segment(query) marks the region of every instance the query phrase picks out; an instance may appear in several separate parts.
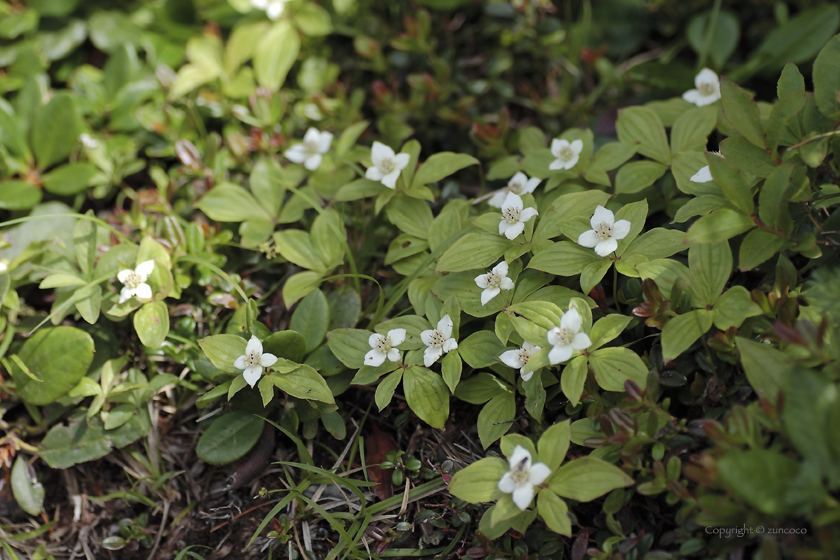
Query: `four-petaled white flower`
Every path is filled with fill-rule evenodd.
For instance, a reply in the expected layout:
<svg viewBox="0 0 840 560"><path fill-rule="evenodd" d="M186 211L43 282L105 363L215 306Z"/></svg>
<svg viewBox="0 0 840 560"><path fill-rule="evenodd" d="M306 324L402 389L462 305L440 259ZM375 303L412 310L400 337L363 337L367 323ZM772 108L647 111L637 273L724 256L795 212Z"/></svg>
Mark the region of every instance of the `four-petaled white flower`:
<svg viewBox="0 0 840 560"><path fill-rule="evenodd" d="M710 166L707 165L698 170L690 179L691 182L700 183L705 183L713 181L713 178L711 173Z"/></svg>
<svg viewBox="0 0 840 560"><path fill-rule="evenodd" d="M692 89L685 92L682 96L684 100L694 104L698 107L708 105L715 102L721 98L720 85L719 79L717 74L708 68L704 68L695 78L695 83L696 89Z"/></svg>
<svg viewBox="0 0 840 560"><path fill-rule="evenodd" d="M524 342L522 347L518 350L510 350L503 352L500 356L500 360L506 365L515 369L520 369L520 374L524 382L527 381L532 377L534 372L525 373L524 370L530 358L537 352L541 350L541 347L532 344L528 342Z"/></svg>
<svg viewBox="0 0 840 560"><path fill-rule="evenodd" d="M452 337L453 325L453 321L447 313L439 321L436 329L425 330L421 332L421 340L427 347L424 353L424 363L426 367L431 367L443 354L458 348L458 342Z"/></svg>
<svg viewBox="0 0 840 560"><path fill-rule="evenodd" d="M501 290L510 290L514 288L514 283L511 279L507 277L509 267L507 262L503 261L493 268L490 272L480 275L475 278L476 285L483 290L481 297L481 302L483 306L499 294Z"/></svg>
<svg viewBox="0 0 840 560"><path fill-rule="evenodd" d="M571 142L561 139L553 139L551 146L551 153L557 159L550 164L549 170L567 170L573 168L577 163L583 148L583 142L579 139Z"/></svg>
<svg viewBox="0 0 840 560"><path fill-rule="evenodd" d="M618 248L618 240L624 239L630 232L631 223L625 219L616 221L613 212L598 204L590 220L592 229L584 232L578 237L578 244L588 248L595 248L595 253L604 258Z"/></svg>
<svg viewBox="0 0 840 560"><path fill-rule="evenodd" d="M151 287L145 282L153 271L155 264L155 260L149 260L139 264L134 270L130 269L123 270L118 273L117 277L120 282L124 284L120 294L119 303L122 303L135 296L141 299L148 299L152 298L152 292Z"/></svg>
<svg viewBox="0 0 840 560"><path fill-rule="evenodd" d="M285 157L296 163L303 163L306 169L313 171L319 167L322 161L322 155L329 150L333 135L328 132L320 132L314 128L309 128L304 137L303 143L294 146L284 152Z"/></svg>
<svg viewBox="0 0 840 560"><path fill-rule="evenodd" d="M260 340L256 337L252 335L247 344L245 354L237 358L234 363L234 367L238 369L243 369L243 376L246 381L252 388L262 376L263 368L273 366L279 359L273 354L263 352L263 346Z"/></svg>
<svg viewBox="0 0 840 560"><path fill-rule="evenodd" d="M530 452L522 446L517 445L509 458L510 470L502 476L498 484L498 489L504 493L511 494L514 504L522 511L526 510L530 505L535 493L535 487L540 485L551 475L551 469L544 463L532 463L532 458Z"/></svg>
<svg viewBox="0 0 840 560"><path fill-rule="evenodd" d="M580 332L582 321L581 317L577 309L573 308L563 315L559 326L552 329L547 333L547 341L552 347L548 356L550 364L554 365L566 361L572 357L573 351L578 350L584 350L590 347L592 343L587 334Z"/></svg>
<svg viewBox="0 0 840 560"><path fill-rule="evenodd" d="M285 9L285 4L290 0L251 0L252 7L266 12L267 16L272 20L276 20L281 16Z"/></svg>
<svg viewBox="0 0 840 560"><path fill-rule="evenodd" d="M368 179L381 182L382 184L391 189L395 189L397 179L402 171L408 164L410 160L410 155L406 153L395 154L394 150L388 146L376 141L372 144L371 157L373 166L367 169L365 176Z"/></svg>
<svg viewBox="0 0 840 560"><path fill-rule="evenodd" d="M509 181L507 186L495 193L488 201L488 205L497 208L501 208L505 200L507 193L511 192L518 195L534 193L535 188L540 184L541 180L537 178L533 178L529 179L523 172L517 172Z"/></svg>
<svg viewBox="0 0 840 560"><path fill-rule="evenodd" d="M508 239L512 240L519 236L524 230L525 223L538 214L537 210L533 208L524 208L523 200L519 195L509 192L506 197L501 207L502 217L499 227L499 233L505 235Z"/></svg>
<svg viewBox="0 0 840 560"><path fill-rule="evenodd" d="M0 262L0 273L5 272L8 270L8 266L6 263Z"/></svg>
<svg viewBox="0 0 840 560"><path fill-rule="evenodd" d="M78 139L85 147L92 149L95 148L99 145L99 142L87 133L81 133Z"/></svg>
<svg viewBox="0 0 840 560"><path fill-rule="evenodd" d="M396 362L400 360L401 354L397 347L406 339L406 329L399 328L388 331L387 335L376 333L372 334L369 338L369 344L372 349L365 355L364 364L370 366L377 367L383 364L386 358L392 362Z"/></svg>

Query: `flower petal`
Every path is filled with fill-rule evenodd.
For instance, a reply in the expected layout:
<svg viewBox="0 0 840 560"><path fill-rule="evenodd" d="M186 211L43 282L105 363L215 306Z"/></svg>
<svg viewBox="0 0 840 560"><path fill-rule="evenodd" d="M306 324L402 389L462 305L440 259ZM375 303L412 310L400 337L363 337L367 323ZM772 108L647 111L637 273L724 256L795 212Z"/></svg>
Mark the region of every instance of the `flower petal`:
<svg viewBox="0 0 840 560"><path fill-rule="evenodd" d="M394 160L396 169L401 170L405 168L409 164L410 160L410 154L406 153L399 153L394 156Z"/></svg>
<svg viewBox="0 0 840 560"><path fill-rule="evenodd" d="M374 165L378 167L383 160L395 158L395 152L388 146L377 141L374 141L371 151L371 158Z"/></svg>
<svg viewBox="0 0 840 560"><path fill-rule="evenodd" d="M319 137L317 144L319 153L326 153L329 149L333 138L333 134L329 132L322 132Z"/></svg>
<svg viewBox="0 0 840 560"><path fill-rule="evenodd" d="M386 358L386 354L377 350L373 349L366 353L364 360L364 364L368 366L377 367L383 364Z"/></svg>
<svg viewBox="0 0 840 560"><path fill-rule="evenodd" d="M137 287L135 291L136 296L141 299L151 299L153 295L151 288L148 284L144 283L140 283Z"/></svg>
<svg viewBox="0 0 840 560"><path fill-rule="evenodd" d="M507 277L509 270L509 266L506 261L502 261L493 267L492 271L500 276Z"/></svg>
<svg viewBox="0 0 840 560"><path fill-rule="evenodd" d="M307 159L308 153L305 148L303 144L299 144L290 148L284 152L284 156L291 161L298 164L303 163Z"/></svg>
<svg viewBox="0 0 840 560"><path fill-rule="evenodd" d="M127 287L123 287L120 293L120 297L118 303L123 303L132 297L133 297L135 291Z"/></svg>
<svg viewBox="0 0 840 560"><path fill-rule="evenodd" d="M560 158L559 153L561 149L570 147L568 140L558 139L554 138L552 141L550 150L553 156Z"/></svg>
<svg viewBox="0 0 840 560"><path fill-rule="evenodd" d="M394 329L388 331L387 336L392 346L397 346L401 344L405 341L406 335L406 329L402 328Z"/></svg>
<svg viewBox="0 0 840 560"><path fill-rule="evenodd" d="M148 260L141 263L136 267L135 272L142 277L143 281L152 273L155 267L155 262L152 258L152 260Z"/></svg>
<svg viewBox="0 0 840 560"><path fill-rule="evenodd" d="M520 375L523 381L526 382L530 380L530 379L534 374L534 372L523 373L524 371L524 367L520 370Z"/></svg>
<svg viewBox="0 0 840 560"><path fill-rule="evenodd" d="M700 106L704 106L709 105L717 101L721 98L720 93L716 93L706 96L701 95L695 102L695 105Z"/></svg>
<svg viewBox="0 0 840 560"><path fill-rule="evenodd" d="M690 182L701 183L705 183L714 181L708 164L697 171L694 175L690 177Z"/></svg>
<svg viewBox="0 0 840 560"><path fill-rule="evenodd" d="M483 290L480 297L481 303L483 307L485 305L500 293L500 287L495 287L493 288L488 288Z"/></svg>
<svg viewBox="0 0 840 560"><path fill-rule="evenodd" d="M529 193L533 193L537 186L540 184L541 180L538 178L529 179L525 185L524 192Z"/></svg>
<svg viewBox="0 0 840 560"><path fill-rule="evenodd" d="M574 141L570 143L570 148L575 155L579 155L582 151L584 145L582 140L580 139Z"/></svg>
<svg viewBox="0 0 840 560"><path fill-rule="evenodd" d="M233 363L233 367L237 369L244 369L246 368L246 364L245 360L247 356L243 355L237 358Z"/></svg>
<svg viewBox="0 0 840 560"><path fill-rule="evenodd" d="M524 484L516 489L512 494L512 498L515 504L521 511L525 511L530 505L534 495L534 487L530 484Z"/></svg>
<svg viewBox="0 0 840 560"><path fill-rule="evenodd" d="M595 247L601 240L601 237L597 234L595 230L589 230L582 233L579 237L577 241L578 244L584 247L591 248Z"/></svg>
<svg viewBox="0 0 840 560"><path fill-rule="evenodd" d="M563 315L560 322L561 327L575 332L576 333L580 331L582 324L582 319L580 314L576 308L572 308Z"/></svg>
<svg viewBox="0 0 840 560"><path fill-rule="evenodd" d="M704 68L696 75L695 80L695 85L698 89L702 87L703 84L718 84L719 80L718 75L713 71L707 68Z"/></svg>
<svg viewBox="0 0 840 560"><path fill-rule="evenodd" d="M579 160L579 156L577 153L573 153L573 156L567 161L563 167L564 169L568 170L573 168L577 164Z"/></svg>
<svg viewBox="0 0 840 560"><path fill-rule="evenodd" d="M574 336L571 345L574 350L584 350L590 347L592 343L589 337L586 333L579 333Z"/></svg>
<svg viewBox="0 0 840 560"><path fill-rule="evenodd" d="M539 462L532 465L530 473L529 481L531 485L537 486L541 484L549 477L551 473L551 469L544 463Z"/></svg>
<svg viewBox="0 0 840 560"><path fill-rule="evenodd" d="M526 341L523 344L522 349L523 349L531 355L532 355L542 349L541 348L541 347L530 343Z"/></svg>
<svg viewBox="0 0 840 560"><path fill-rule="evenodd" d="M697 89L692 89L685 92L681 97L686 101L694 104L697 106L701 106L705 104L702 101L704 97Z"/></svg>
<svg viewBox="0 0 840 560"><path fill-rule="evenodd" d="M571 345L554 345L548 356L550 364L555 365L569 360L573 354L573 350Z"/></svg>
<svg viewBox="0 0 840 560"><path fill-rule="evenodd" d="M396 362L400 361L401 356L401 352L397 349L396 348L392 348L387 354L388 360L392 362Z"/></svg>
<svg viewBox="0 0 840 560"><path fill-rule="evenodd" d="M428 346L424 352L424 364L426 367L430 367L441 357L443 353L443 349L439 347L434 348Z"/></svg>
<svg viewBox="0 0 840 560"><path fill-rule="evenodd" d="M262 374L263 368L260 366L255 366L247 368L243 371L243 376L247 383L252 387L256 384L259 380Z"/></svg>
<svg viewBox="0 0 840 560"><path fill-rule="evenodd" d="M556 327L551 329L547 332L547 340L550 345L554 346L560 343L559 333L560 329Z"/></svg>
<svg viewBox="0 0 840 560"><path fill-rule="evenodd" d="M276 1L269 4L266 10L266 13L271 20L277 20L281 16L284 11L285 7L285 2L281 1Z"/></svg>
<svg viewBox="0 0 840 560"><path fill-rule="evenodd" d="M366 178L375 181L380 181L384 176L380 170L375 166L367 169L365 175Z"/></svg>
<svg viewBox="0 0 840 560"><path fill-rule="evenodd" d="M475 278L475 282L478 287L482 289L486 289L489 285L487 279L488 274L481 274Z"/></svg>
<svg viewBox="0 0 840 560"><path fill-rule="evenodd" d="M450 338L445 340L442 347L444 352L449 352L458 348L458 343L454 338Z"/></svg>
<svg viewBox="0 0 840 560"><path fill-rule="evenodd" d="M566 169L566 163L564 160L560 159L555 159L549 166L549 170L561 170Z"/></svg>
<svg viewBox="0 0 840 560"><path fill-rule="evenodd" d="M517 487L516 483L514 481L510 472L506 472L498 482L498 489L504 493L509 494L515 491Z"/></svg>
<svg viewBox="0 0 840 560"><path fill-rule="evenodd" d="M507 192L510 192L506 189L502 189L494 194L488 201L488 205L492 207L499 208L503 205Z"/></svg>
<svg viewBox="0 0 840 560"><path fill-rule="evenodd" d="M378 344L384 343L386 341L386 337L383 335L378 333L374 333L369 336L369 346L373 349L377 349Z"/></svg>
<svg viewBox="0 0 840 560"><path fill-rule="evenodd" d="M610 238L601 241L596 245L594 249L597 254L602 257L606 257L617 249L618 243L614 238Z"/></svg>
<svg viewBox="0 0 840 560"><path fill-rule="evenodd" d="M613 212L598 204L590 220L590 224L593 230L597 230L598 226L605 224L612 227L615 221Z"/></svg>
<svg viewBox="0 0 840 560"><path fill-rule="evenodd" d="M278 357L270 353L263 353L260 358L260 365L264 367L270 367L277 363Z"/></svg>
<svg viewBox="0 0 840 560"><path fill-rule="evenodd" d="M316 145L320 137L320 133L315 127L310 127L305 134L303 140L305 144L310 145Z"/></svg>
<svg viewBox="0 0 840 560"><path fill-rule="evenodd" d="M506 277L501 280L500 285L501 289L504 290L512 290L515 286L515 285L512 279Z"/></svg>
<svg viewBox="0 0 840 560"><path fill-rule="evenodd" d="M433 337L436 331L435 329L430 329L421 332L420 337L421 335L421 340L425 345L430 346L432 342Z"/></svg>
<svg viewBox="0 0 840 560"><path fill-rule="evenodd" d="M519 222L509 225L505 230L504 234L509 240L513 240L521 234L523 233L525 226L523 222Z"/></svg>
<svg viewBox="0 0 840 560"><path fill-rule="evenodd" d="M322 156L320 153L316 153L309 156L305 161L304 167L308 170L313 171L317 169L320 165L322 161Z"/></svg>
<svg viewBox="0 0 840 560"><path fill-rule="evenodd" d="M521 211L523 209L524 205L521 197L515 193L509 192L506 196L505 201L503 204L502 208L513 208L517 209Z"/></svg>
<svg viewBox="0 0 840 560"><path fill-rule="evenodd" d="M520 356L520 350L509 350L502 353L499 358L503 363L509 367L516 369L523 367L522 359L521 361Z"/></svg>
<svg viewBox="0 0 840 560"><path fill-rule="evenodd" d="M255 354L261 355L263 350L263 346L260 340L256 336L252 335L248 342L246 346L246 355Z"/></svg>
<svg viewBox="0 0 840 560"><path fill-rule="evenodd" d="M382 177L381 182L382 184L391 189L395 189L396 182L400 174L400 169L396 169L388 174Z"/></svg>
<svg viewBox="0 0 840 560"><path fill-rule="evenodd" d="M624 239L629 234L631 226L630 222L626 220L617 220L613 226L612 231L612 238L619 240Z"/></svg>
<svg viewBox="0 0 840 560"><path fill-rule="evenodd" d="M120 282L124 284L128 278L129 278L133 271L129 269L125 269L127 270L122 270L118 272L117 277Z"/></svg>
<svg viewBox="0 0 840 560"><path fill-rule="evenodd" d="M535 208L529 207L523 209L520 215L520 222L525 223L529 221L534 217L538 215L538 211Z"/></svg>
<svg viewBox="0 0 840 560"><path fill-rule="evenodd" d="M439 321L437 324L437 330L442 334L444 339L447 339L451 337L454 324L449 314L445 314Z"/></svg>
<svg viewBox="0 0 840 560"><path fill-rule="evenodd" d="M524 468L529 470L531 462L531 455L527 448L520 445L516 445L509 458L509 463L511 470L518 468L520 464L524 462Z"/></svg>
<svg viewBox="0 0 840 560"><path fill-rule="evenodd" d="M500 235L504 235L510 225L503 218L499 225L499 233Z"/></svg>

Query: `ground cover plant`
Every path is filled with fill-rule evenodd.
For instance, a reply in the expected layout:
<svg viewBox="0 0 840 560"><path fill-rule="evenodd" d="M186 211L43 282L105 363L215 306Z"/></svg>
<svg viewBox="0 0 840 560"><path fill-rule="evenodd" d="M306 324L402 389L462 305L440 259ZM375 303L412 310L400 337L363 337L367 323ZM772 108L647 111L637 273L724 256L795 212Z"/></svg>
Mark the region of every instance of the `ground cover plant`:
<svg viewBox="0 0 840 560"><path fill-rule="evenodd" d="M521 1L175 0L112 3L71 0L0 1L0 461L0 558L572 558L835 558L840 552L840 358L838 354L840 190L840 9L832 2Z"/></svg>

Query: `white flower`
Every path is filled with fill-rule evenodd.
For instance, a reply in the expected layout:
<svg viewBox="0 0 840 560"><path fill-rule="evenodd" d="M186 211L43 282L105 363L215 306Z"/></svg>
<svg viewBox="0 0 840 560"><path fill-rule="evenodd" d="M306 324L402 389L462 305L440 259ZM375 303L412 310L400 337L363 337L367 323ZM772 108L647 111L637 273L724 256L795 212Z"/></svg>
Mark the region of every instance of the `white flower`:
<svg viewBox="0 0 840 560"><path fill-rule="evenodd" d="M436 329L432 329L421 332L421 341L428 346L424 352L424 363L426 367L431 367L443 354L458 348L458 342L452 337L453 325L453 321L447 313L439 321Z"/></svg>
<svg viewBox="0 0 840 560"><path fill-rule="evenodd" d="M705 183L713 181L713 178L710 169L709 165L703 167L694 174L690 179L691 182L700 183Z"/></svg>
<svg viewBox="0 0 840 560"><path fill-rule="evenodd" d="M590 347L592 343L587 334L579 332L582 325L582 319L577 309L571 308L561 319L560 325L548 331L547 336L548 343L553 346L549 354L549 362L553 365L566 361L571 358L574 350L584 350Z"/></svg>
<svg viewBox="0 0 840 560"><path fill-rule="evenodd" d="M696 89L692 89L685 92L682 96L684 100L694 104L698 107L708 105L715 102L721 98L720 83L717 74L708 68L704 68L695 78L695 83Z"/></svg>
<svg viewBox="0 0 840 560"><path fill-rule="evenodd" d="M234 367L238 369L243 369L243 377L248 384L253 387L261 377L264 367L269 367L275 364L279 360L275 355L268 353L263 353L263 346L260 340L252 335L247 344L245 354L237 358L234 363Z"/></svg>
<svg viewBox="0 0 840 560"><path fill-rule="evenodd" d="M578 244L582 246L595 249L596 254L604 258L617 249L618 244L617 240L623 239L629 234L631 223L626 220L615 221L613 212L598 204L590 220L592 229L581 234L578 239Z"/></svg>
<svg viewBox="0 0 840 560"><path fill-rule="evenodd" d="M481 302L483 306L490 301L503 290L510 290L514 288L514 282L507 276L509 268L507 262L503 261L493 268L490 272L480 275L475 278L475 282L478 287L483 289L481 296Z"/></svg>
<svg viewBox="0 0 840 560"><path fill-rule="evenodd" d="M532 377L534 372L525 373L524 371L528 361L535 353L541 350L541 347L532 344L528 342L524 342L522 347L518 350L509 350L502 353L499 359L506 365L515 369L520 369L520 374L524 382L527 381Z"/></svg>
<svg viewBox="0 0 840 560"><path fill-rule="evenodd" d="M120 271L117 276L118 280L124 284L120 294L119 303L122 303L135 296L141 299L148 299L152 298L152 292L151 288L146 281L154 269L155 264L154 260L148 260L138 265L134 270L128 269Z"/></svg>
<svg viewBox="0 0 840 560"><path fill-rule="evenodd" d="M368 180L379 181L388 188L395 189L397 178L399 177L401 170L407 166L410 160L410 155L407 153L396 154L391 148L375 140L372 147L371 156L373 166L367 169L365 176Z"/></svg>
<svg viewBox="0 0 840 560"><path fill-rule="evenodd" d="M8 270L8 267L6 263L2 262L0 262L0 273L5 272Z"/></svg>
<svg viewBox="0 0 840 560"><path fill-rule="evenodd" d="M583 142L579 139L570 143L566 140L556 139L552 139L551 152L557 159L549 165L549 170L567 170L573 168L577 163L583 148Z"/></svg>
<svg viewBox="0 0 840 560"><path fill-rule="evenodd" d="M537 178L533 178L529 179L523 172L517 172L509 181L507 186L497 192L489 199L488 204L493 207L497 208L501 208L508 192L511 192L518 195L534 193L535 188L540 184L541 180Z"/></svg>
<svg viewBox="0 0 840 560"><path fill-rule="evenodd" d="M86 147L91 149L95 148L99 145L98 141L88 134L83 132L78 138L81 143Z"/></svg>
<svg viewBox="0 0 840 560"><path fill-rule="evenodd" d="M508 239L512 240L519 236L524 230L525 223L538 214L537 210L533 208L524 208L523 199L518 195L511 192L507 194L501 208L502 218L499 227L499 233L505 235Z"/></svg>
<svg viewBox="0 0 840 560"><path fill-rule="evenodd" d="M285 157L296 163L304 163L304 167L312 172L319 167L322 161L322 155L329 150L333 135L328 132L320 132L314 128L309 128L304 137L303 143L293 146L284 153Z"/></svg>
<svg viewBox="0 0 840 560"><path fill-rule="evenodd" d="M270 19L275 20L281 16L285 8L285 4L290 0L251 0L252 7L266 12L266 13Z"/></svg>
<svg viewBox="0 0 840 560"><path fill-rule="evenodd" d="M503 475L498 484L498 489L504 493L512 494L513 503L522 511L526 510L530 505L535 493L534 488L542 484L551 475L551 469L544 463L532 463L531 452L517 444L509 458L510 471Z"/></svg>
<svg viewBox="0 0 840 560"><path fill-rule="evenodd" d="M385 335L374 333L369 338L369 344L372 349L365 355L364 364L370 366L377 367L383 364L386 358L392 362L396 362L400 360L401 354L397 347L405 340L406 334L406 330L401 328L391 330Z"/></svg>

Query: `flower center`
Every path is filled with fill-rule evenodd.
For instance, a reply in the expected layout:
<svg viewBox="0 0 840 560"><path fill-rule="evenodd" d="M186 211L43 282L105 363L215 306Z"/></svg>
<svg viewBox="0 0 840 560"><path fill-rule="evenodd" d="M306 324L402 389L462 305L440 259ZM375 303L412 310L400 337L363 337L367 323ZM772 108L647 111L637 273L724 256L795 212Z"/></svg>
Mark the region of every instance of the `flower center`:
<svg viewBox="0 0 840 560"><path fill-rule="evenodd" d="M523 348L519 350L519 359L523 367L526 365L531 356L530 352Z"/></svg>
<svg viewBox="0 0 840 560"><path fill-rule="evenodd" d="M510 192L512 192L515 194L521 194L524 186L520 181L511 181L508 186Z"/></svg>
<svg viewBox="0 0 840 560"><path fill-rule="evenodd" d="M518 222L520 217L521 211L514 207L507 207L502 209L502 213L503 219L506 223L510 224L514 224Z"/></svg>
<svg viewBox="0 0 840 560"><path fill-rule="evenodd" d="M565 327L558 327L553 330L559 342L559 345L567 345L571 344L574 334L571 330Z"/></svg>
<svg viewBox="0 0 840 560"><path fill-rule="evenodd" d="M714 94L716 89L714 83L710 82L701 82L698 88L699 91L702 95L707 96Z"/></svg>
<svg viewBox="0 0 840 560"><path fill-rule="evenodd" d="M247 352L245 356L245 361L246 367L250 367L259 366L260 364L261 355L253 350L252 352Z"/></svg>
<svg viewBox="0 0 840 560"><path fill-rule="evenodd" d="M376 347L376 350L381 353L386 354L390 351L392 347L390 340L386 337L380 339L375 343Z"/></svg>
<svg viewBox="0 0 840 560"><path fill-rule="evenodd" d="M435 329L431 336L431 342L430 347L441 347L445 341L443 334L439 330Z"/></svg>
<svg viewBox="0 0 840 560"><path fill-rule="evenodd" d="M396 165L394 160L389 158L384 158L386 159L381 160L378 167L382 173L386 175L390 173L395 169Z"/></svg>
<svg viewBox="0 0 840 560"><path fill-rule="evenodd" d="M606 223L602 222L594 230L599 237L604 240L612 238L612 227Z"/></svg>
<svg viewBox="0 0 840 560"><path fill-rule="evenodd" d="M526 460L523 460L511 470L510 474L512 480L517 486L521 486L528 482L530 478L530 474L526 466Z"/></svg>
<svg viewBox="0 0 840 560"><path fill-rule="evenodd" d="M496 274L494 271L489 271L485 276L485 281L487 282L488 288L500 288L501 282L501 276Z"/></svg>
<svg viewBox="0 0 840 560"><path fill-rule="evenodd" d="M318 151L318 142L315 140L312 140L308 141L304 141L304 150L310 153L317 153Z"/></svg>
<svg viewBox="0 0 840 560"><path fill-rule="evenodd" d="M131 289L136 289L139 285L143 283L144 279L135 271L130 271L130 272L124 283L124 285Z"/></svg>
<svg viewBox="0 0 840 560"><path fill-rule="evenodd" d="M564 146L559 149L558 154L558 158L565 161L570 161L574 157L574 153L570 146Z"/></svg>

